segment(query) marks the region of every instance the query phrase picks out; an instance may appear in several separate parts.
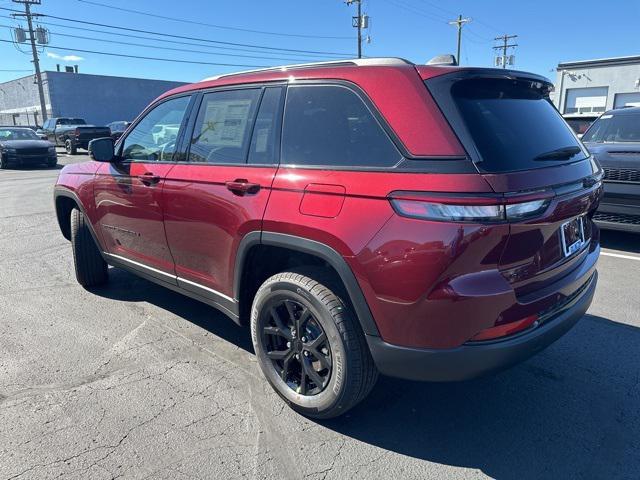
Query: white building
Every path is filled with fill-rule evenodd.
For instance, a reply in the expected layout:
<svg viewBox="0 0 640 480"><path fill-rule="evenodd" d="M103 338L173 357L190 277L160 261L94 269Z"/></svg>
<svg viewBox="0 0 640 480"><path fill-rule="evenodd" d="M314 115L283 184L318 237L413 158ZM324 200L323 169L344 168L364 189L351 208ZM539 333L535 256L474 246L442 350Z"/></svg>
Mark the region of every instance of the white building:
<svg viewBox="0 0 640 480"><path fill-rule="evenodd" d="M640 106L640 56L623 57L560 63L557 68L556 91L553 100L561 114L593 116L599 115L606 110L628 106Z"/></svg>

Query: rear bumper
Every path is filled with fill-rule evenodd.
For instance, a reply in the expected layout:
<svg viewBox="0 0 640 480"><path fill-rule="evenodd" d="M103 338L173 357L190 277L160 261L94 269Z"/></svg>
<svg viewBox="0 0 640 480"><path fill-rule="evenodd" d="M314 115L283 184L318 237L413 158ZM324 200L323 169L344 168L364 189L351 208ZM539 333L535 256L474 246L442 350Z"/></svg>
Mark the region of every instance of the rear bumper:
<svg viewBox="0 0 640 480"><path fill-rule="evenodd" d="M431 381L461 381L481 376L507 368L528 358L544 349L571 329L585 313L591 303L597 283L597 272L594 271L580 295L563 307L561 311L541 324L521 333L505 339L488 342L468 343L454 349L423 349L398 346L386 343L379 337L367 336L367 341L375 363L381 374L410 380Z"/></svg>

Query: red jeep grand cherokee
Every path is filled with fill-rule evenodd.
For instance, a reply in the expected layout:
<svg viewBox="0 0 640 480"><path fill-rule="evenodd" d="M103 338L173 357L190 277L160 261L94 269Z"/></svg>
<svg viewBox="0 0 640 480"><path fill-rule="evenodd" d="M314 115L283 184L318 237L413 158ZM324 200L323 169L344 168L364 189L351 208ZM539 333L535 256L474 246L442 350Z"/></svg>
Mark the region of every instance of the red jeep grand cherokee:
<svg viewBox="0 0 640 480"><path fill-rule="evenodd" d="M296 410L311 417L326 418L342 414L369 394L379 373L415 380L450 381L472 378L522 361L564 335L586 312L596 287L599 232L591 220L602 193L600 169L547 98L551 85L542 77L517 71L415 65L401 59L366 59L280 68L221 76L169 91L147 108L114 146L112 139L93 140L90 162L64 167L55 188L55 204L61 232L72 244L77 280L86 288L107 282L108 266L122 268L220 309L238 323L249 324L259 365L276 392Z"/></svg>

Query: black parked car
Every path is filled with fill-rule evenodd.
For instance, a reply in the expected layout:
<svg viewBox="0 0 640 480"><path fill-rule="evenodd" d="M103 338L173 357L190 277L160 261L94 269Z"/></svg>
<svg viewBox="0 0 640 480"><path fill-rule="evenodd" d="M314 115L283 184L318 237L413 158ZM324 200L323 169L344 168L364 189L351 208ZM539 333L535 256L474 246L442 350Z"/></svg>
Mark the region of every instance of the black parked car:
<svg viewBox="0 0 640 480"><path fill-rule="evenodd" d="M132 122L126 121L114 121L106 126L110 128L111 134L111 138L115 141L122 136L122 135L126 130L131 123Z"/></svg>
<svg viewBox="0 0 640 480"><path fill-rule="evenodd" d="M608 111L592 124L581 139L585 145L604 168L604 197L593 219L603 228L636 232L640 233L640 107L632 107Z"/></svg>
<svg viewBox="0 0 640 480"><path fill-rule="evenodd" d="M40 139L38 135L30 128L13 127L0 127L0 169L4 169L12 165L23 165L44 164L50 167L56 166L57 162L57 156L55 147L51 142Z"/></svg>

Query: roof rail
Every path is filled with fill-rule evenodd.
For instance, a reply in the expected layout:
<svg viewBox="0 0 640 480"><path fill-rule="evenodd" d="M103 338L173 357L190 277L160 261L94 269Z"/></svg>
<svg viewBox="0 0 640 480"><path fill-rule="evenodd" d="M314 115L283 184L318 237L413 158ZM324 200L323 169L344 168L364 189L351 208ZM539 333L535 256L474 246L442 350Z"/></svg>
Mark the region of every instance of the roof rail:
<svg viewBox="0 0 640 480"><path fill-rule="evenodd" d="M232 76L248 74L252 73L278 71L286 71L296 69L318 68L327 67L352 66L390 66L413 65L413 63L405 59L393 57L381 57L377 58L361 58L319 62L278 66L274 67L243 71L219 75L205 78L200 81L210 81Z"/></svg>

